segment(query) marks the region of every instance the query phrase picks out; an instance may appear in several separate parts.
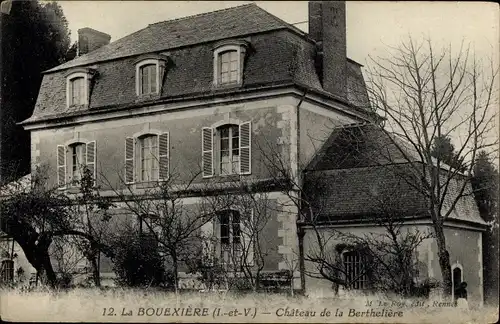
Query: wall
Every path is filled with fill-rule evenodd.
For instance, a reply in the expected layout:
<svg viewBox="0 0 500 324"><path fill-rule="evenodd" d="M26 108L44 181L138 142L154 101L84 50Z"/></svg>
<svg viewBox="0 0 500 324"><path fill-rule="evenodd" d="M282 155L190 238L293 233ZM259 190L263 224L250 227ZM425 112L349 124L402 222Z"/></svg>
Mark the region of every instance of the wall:
<svg viewBox="0 0 500 324"><path fill-rule="evenodd" d="M481 232L458 228L447 227L445 230L447 248L450 254L450 261L451 265L458 264L463 267L463 279L467 284L468 299L471 305L482 305L483 301L482 254L482 236ZM431 277L441 280L442 277L437 254L437 245L434 240L430 247L432 254L430 261L431 265Z"/></svg>
<svg viewBox="0 0 500 324"><path fill-rule="evenodd" d="M261 100L247 103L220 105L213 105L209 107L170 111L140 116L131 116L127 118L110 121L93 122L75 126L32 131L32 164L49 166L50 184L55 185L57 180L56 173L56 154L57 146L76 138L88 141L96 140L97 152L97 174L105 176L107 183L118 186L123 175L125 137L150 130L166 131L170 132L170 169L179 181L184 182L191 179L192 174L198 173L201 167L201 131L203 126L210 126L217 122L232 119L238 119L242 122L252 121L252 175L246 178L262 179L270 177L265 157L277 152L281 154L283 161L290 165L291 159L290 155L296 134L296 122L292 119L295 115L293 111L296 100L290 96L277 99ZM110 189L106 185L103 189ZM197 180L202 181L199 175Z"/></svg>
<svg viewBox="0 0 500 324"><path fill-rule="evenodd" d="M299 117L300 133L299 131L300 143L300 165L304 167L309 163L328 138L335 127L356 122L354 119L344 116L339 113L312 104L304 101L300 106Z"/></svg>
<svg viewBox="0 0 500 324"><path fill-rule="evenodd" d="M323 297L333 297L334 293L331 282L321 278L316 278L306 275L306 294L310 296ZM356 225L335 226L335 229L343 233L348 233L359 236L362 236L369 233L381 234L385 233L385 229L381 227L365 225L366 226ZM419 279L423 279L427 277L428 271L427 265L428 253L427 245L424 241L419 247L416 252L416 257L418 261ZM317 250L318 245L315 232L312 228L307 228L304 238L304 254L313 253ZM325 238L331 237L326 247L328 249L334 249L337 244L342 243L342 240L335 238L332 232L325 228L320 228L320 234ZM314 264L306 260L305 264L306 272L319 274ZM422 232L427 231L429 227L426 225L409 225L405 228L413 230L417 229ZM341 296L345 291L339 290Z"/></svg>

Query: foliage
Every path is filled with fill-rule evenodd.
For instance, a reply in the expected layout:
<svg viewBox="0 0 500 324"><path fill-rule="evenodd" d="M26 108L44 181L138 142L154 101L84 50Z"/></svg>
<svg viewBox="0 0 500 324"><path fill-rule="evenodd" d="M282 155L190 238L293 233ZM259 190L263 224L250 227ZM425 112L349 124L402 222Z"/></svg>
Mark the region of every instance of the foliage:
<svg viewBox="0 0 500 324"><path fill-rule="evenodd" d="M485 303L498 304L498 291L499 255L498 251L500 243L499 239L498 189L498 183L499 175L497 167L492 163L491 158L485 151L479 152L473 172L472 184L473 186L475 199L478 206L481 217L489 224L488 230L483 233L483 258L484 282L490 283L485 286Z"/></svg>
<svg viewBox="0 0 500 324"><path fill-rule="evenodd" d="M121 233L114 242L113 247L114 254L113 259L114 264L113 269L117 276L117 283L122 286L135 287L164 286L167 282L167 276L165 272L163 261L158 250L158 246L154 240L147 239L136 232L129 230Z"/></svg>
<svg viewBox="0 0 500 324"><path fill-rule="evenodd" d="M430 154L437 159L447 164L452 167L460 170L465 172L465 168L461 162L461 157L455 152L455 148L451 141L450 137L443 135L437 136L434 139Z"/></svg>
<svg viewBox="0 0 500 324"><path fill-rule="evenodd" d="M42 72L64 62L70 43L70 34L67 21L59 4L53 2L42 4L34 0L28 1L13 1L10 14L1 14L1 21L2 43L1 49L2 83L1 113L2 127L1 147L2 151L2 164L0 168L0 182L5 183L10 181L29 170L29 133L16 124L30 117L34 108L42 78Z"/></svg>

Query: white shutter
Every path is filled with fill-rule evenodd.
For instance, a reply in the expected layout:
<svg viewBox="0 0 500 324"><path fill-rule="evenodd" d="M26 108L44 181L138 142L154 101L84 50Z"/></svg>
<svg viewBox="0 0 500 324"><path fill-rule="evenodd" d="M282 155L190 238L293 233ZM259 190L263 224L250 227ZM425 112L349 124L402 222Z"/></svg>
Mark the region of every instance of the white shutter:
<svg viewBox="0 0 500 324"><path fill-rule="evenodd" d="M201 228L202 248L202 259L205 265L213 265L215 249L213 248L215 247L214 240L215 240L214 233L214 225L213 221L206 222Z"/></svg>
<svg viewBox="0 0 500 324"><path fill-rule="evenodd" d="M57 145L57 168L58 184L59 188L65 188L66 186L66 146L62 145Z"/></svg>
<svg viewBox="0 0 500 324"><path fill-rule="evenodd" d="M203 177L213 177L213 128L203 127L202 132L202 167Z"/></svg>
<svg viewBox="0 0 500 324"><path fill-rule="evenodd" d="M170 149L169 142L169 134L170 133L166 132L159 135L159 143L158 147L159 151L158 155L159 157L159 179L162 180L167 180L169 177L169 153Z"/></svg>
<svg viewBox="0 0 500 324"><path fill-rule="evenodd" d="M254 226L253 222L254 218L253 209L246 213L242 219L240 219L240 224L242 240L243 257L245 257L247 266L254 266L254 252L255 236L253 232Z"/></svg>
<svg viewBox="0 0 500 324"><path fill-rule="evenodd" d="M239 125L239 138L240 160L240 174L251 174L251 122L246 122Z"/></svg>
<svg viewBox="0 0 500 324"><path fill-rule="evenodd" d="M125 141L125 183L128 184L134 183L135 177L135 139L131 137L127 137Z"/></svg>
<svg viewBox="0 0 500 324"><path fill-rule="evenodd" d="M94 182L94 186L96 182L96 141L91 141L86 144L86 166L91 172L93 176Z"/></svg>

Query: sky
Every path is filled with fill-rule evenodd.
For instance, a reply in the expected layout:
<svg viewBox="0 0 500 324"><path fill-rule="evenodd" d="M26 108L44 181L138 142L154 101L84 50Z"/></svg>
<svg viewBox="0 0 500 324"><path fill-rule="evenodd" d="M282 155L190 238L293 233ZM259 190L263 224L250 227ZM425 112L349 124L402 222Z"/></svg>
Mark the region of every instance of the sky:
<svg viewBox="0 0 500 324"><path fill-rule="evenodd" d="M462 41L473 46L477 55L498 58L499 48L499 8L494 2L391 2L379 1L368 2L348 1L346 5L347 15L347 53L350 58L362 64L367 64L368 55L377 56L383 54L389 46L396 46L409 35L413 37L430 37L438 45L450 45L457 49ZM71 30L72 41L76 41L78 28L90 27L110 34L114 41L153 23L249 3L253 1L60 1ZM254 1L258 6L286 21L307 32L307 1Z"/></svg>

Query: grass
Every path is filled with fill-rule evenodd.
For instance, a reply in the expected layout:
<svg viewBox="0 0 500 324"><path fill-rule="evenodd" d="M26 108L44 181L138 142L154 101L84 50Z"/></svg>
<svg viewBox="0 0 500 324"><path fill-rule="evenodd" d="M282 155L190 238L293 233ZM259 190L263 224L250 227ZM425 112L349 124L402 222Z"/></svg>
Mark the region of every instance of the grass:
<svg viewBox="0 0 500 324"><path fill-rule="evenodd" d="M264 322L283 323L290 322L373 323L495 323L498 318L498 308L487 307L465 311L452 307L433 307L431 302L426 302L430 307L408 307L413 301L397 299L390 300L380 296L344 298L340 299L326 298L309 298L301 296L291 297L287 295L255 293L251 294L219 293L205 293L191 292L178 295L151 290L118 289L110 290L84 289L57 292L41 291L26 293L14 290L0 290L0 313L3 320L14 321L29 321L36 322L51 321L136 322L255 322ZM384 308L393 312L402 312L403 317L372 317L348 316L351 308L358 312L363 312L370 308L380 312ZM289 311L297 308L304 312L299 316L281 316L287 307ZM180 315L183 310L185 316L171 316L175 307ZM406 303L404 307L389 306L393 302ZM390 303L385 307L378 307L379 301ZM146 307L149 313L159 311L160 315L146 315ZM373 307L366 307L366 302L371 300ZM121 316L131 310L133 316ZM228 313L237 309L240 315ZM218 309L225 316L216 316ZM324 309L331 313L328 317L326 312L321 316Z"/></svg>

